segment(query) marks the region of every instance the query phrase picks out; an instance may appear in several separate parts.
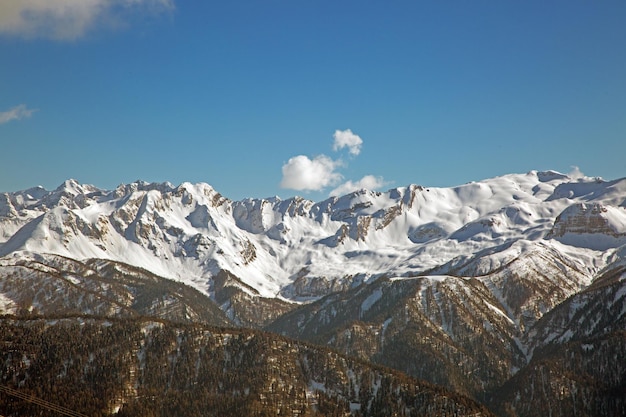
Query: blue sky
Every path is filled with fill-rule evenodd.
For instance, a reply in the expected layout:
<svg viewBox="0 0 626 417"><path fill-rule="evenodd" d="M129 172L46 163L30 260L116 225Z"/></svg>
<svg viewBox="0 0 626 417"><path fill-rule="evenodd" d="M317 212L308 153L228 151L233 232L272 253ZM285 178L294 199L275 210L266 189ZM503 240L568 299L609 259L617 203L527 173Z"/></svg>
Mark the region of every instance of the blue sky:
<svg viewBox="0 0 626 417"><path fill-rule="evenodd" d="M231 2L160 0L3 0L0 4L0 191L14 191L41 184L51 190L70 177L106 189L134 181L207 182L228 198L300 195L317 201L359 186L384 189L413 183L429 186L450 186L509 173L552 169L567 173L575 166L587 175L613 179L626 176L626 1L328 1L280 0Z"/></svg>

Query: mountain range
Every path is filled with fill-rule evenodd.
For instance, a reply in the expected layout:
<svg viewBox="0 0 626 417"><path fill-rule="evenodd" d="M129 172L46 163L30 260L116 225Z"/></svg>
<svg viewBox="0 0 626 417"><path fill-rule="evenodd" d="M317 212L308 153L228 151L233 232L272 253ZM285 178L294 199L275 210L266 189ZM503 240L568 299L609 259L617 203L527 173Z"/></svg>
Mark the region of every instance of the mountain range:
<svg viewBox="0 0 626 417"><path fill-rule="evenodd" d="M69 180L50 192L40 187L0 195L0 311L13 329L39 319L44 327L56 327L56 320L127 321L136 327L149 320L173 326L211 326L216 329L236 329L279 341L296 340L346 358L439 386L460 404L477 403L471 412L509 416L626 415L626 249L626 179L575 178L553 171L531 171L445 188L410 185L381 192L362 190L316 203L301 197L229 200L207 184L130 183L109 191ZM376 413L368 399L368 407L357 407L355 398L324 388L324 392L347 403L346 413ZM5 368L3 385L28 385L13 368ZM5 343L14 343L10 330L1 334ZM112 396L131 405L130 399L119 393ZM319 405L302 408L319 412ZM302 381L304 391L314 382ZM407 415L416 410L402 406ZM133 367L122 360L122 369Z"/></svg>

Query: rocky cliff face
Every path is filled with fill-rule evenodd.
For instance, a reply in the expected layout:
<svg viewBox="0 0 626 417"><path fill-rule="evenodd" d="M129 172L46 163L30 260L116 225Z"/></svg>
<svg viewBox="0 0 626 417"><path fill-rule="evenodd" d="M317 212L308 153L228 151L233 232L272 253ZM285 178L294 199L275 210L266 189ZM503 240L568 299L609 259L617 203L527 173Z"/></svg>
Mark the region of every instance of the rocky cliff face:
<svg viewBox="0 0 626 417"><path fill-rule="evenodd" d="M547 236L558 240L564 243L576 246L585 246L600 250L604 250L626 243L626 210L622 207L605 206L599 203L578 203L566 208L556 219L553 227Z"/></svg>

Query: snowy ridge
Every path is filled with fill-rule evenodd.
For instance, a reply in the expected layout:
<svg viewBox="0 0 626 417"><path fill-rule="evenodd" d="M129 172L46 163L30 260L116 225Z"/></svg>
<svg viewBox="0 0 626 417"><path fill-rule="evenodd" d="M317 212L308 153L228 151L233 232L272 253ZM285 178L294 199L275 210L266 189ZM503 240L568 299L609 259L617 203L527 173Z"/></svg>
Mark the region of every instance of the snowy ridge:
<svg viewBox="0 0 626 417"><path fill-rule="evenodd" d="M572 179L560 173L532 171L526 174L513 174L450 188L431 188L413 185L391 189L384 193L363 190L317 203L301 198L228 200L207 184L155 184L138 181L109 191L68 180L52 192L39 188L0 195L0 256L22 251L52 253L76 259L98 258L119 261L138 266L165 277L186 282L209 294L212 279L220 270L229 271L264 297L286 297L294 300L309 299L383 275L408 276L422 274L434 268L446 273L444 265L462 275L481 275L508 262L529 250L559 250L566 247L585 263L580 268L592 273L605 266L596 260L626 242L626 180L605 181L595 178ZM481 258L472 271L459 265L477 255ZM606 237L599 246L598 239L586 239L590 233ZM586 212L599 212L600 221ZM587 222L574 223L581 215ZM479 254L492 250L488 258Z"/></svg>

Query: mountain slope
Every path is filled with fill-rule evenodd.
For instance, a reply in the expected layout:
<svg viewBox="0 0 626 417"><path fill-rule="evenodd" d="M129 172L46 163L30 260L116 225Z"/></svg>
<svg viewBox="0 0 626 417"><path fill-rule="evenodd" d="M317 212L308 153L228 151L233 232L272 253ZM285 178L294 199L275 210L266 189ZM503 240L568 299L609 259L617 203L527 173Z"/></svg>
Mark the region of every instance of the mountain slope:
<svg viewBox="0 0 626 417"><path fill-rule="evenodd" d="M436 269L440 274L445 271L449 275L434 275L434 271L424 276L383 278L353 290L331 295L317 302L300 307L276 320L267 329L287 335L333 346L345 352L372 360L469 394L480 396L500 385L526 364L528 346L523 336L544 314L586 286L591 279L578 269L577 263L543 243L518 242L514 245L484 252L470 259L457 259Z"/></svg>
<svg viewBox="0 0 626 417"><path fill-rule="evenodd" d="M263 328L299 339L330 346L352 356L382 364L447 387L489 404L502 415L533 415L532 403L541 411L571 410L572 397L557 391L562 381L605 410L620 387L621 370L584 371L600 358L584 354L587 345L600 343L606 351L621 355L620 338L626 330L623 282L626 249L626 179L610 181L586 177L573 179L557 172L513 174L448 188L431 188L415 185L378 192L362 190L316 203L302 198L228 200L207 184L154 184L138 182L109 191L68 180L53 192L38 188L0 195L0 311L22 317L74 314L126 319L144 316L177 321ZM541 395L524 387L539 380L553 384ZM599 384L603 374L612 378L608 385ZM529 392L536 402L520 403ZM568 363L563 355L577 358L575 364ZM577 372L584 380L569 377Z"/></svg>
<svg viewBox="0 0 626 417"><path fill-rule="evenodd" d="M594 178L572 179L557 172L534 172L514 174L451 188L426 188L414 185L393 189L383 193L364 190L316 203L300 198L229 201L207 184L153 184L138 182L107 191L69 181L50 192L37 188L15 193L4 193L0 203L0 256L23 250L41 253L52 253L80 260L92 258L109 259L141 267L161 276L186 282L211 296L211 279L221 271L227 271L242 281L242 290L261 297L281 297L297 301L315 299L339 289L349 288L381 275L415 275L443 265L458 257L470 257L484 250L524 240L535 242L547 237L554 243L588 252L592 250L607 251L620 245L626 222L626 180L605 182ZM581 207L586 204L600 209L599 219L581 223L586 232L605 236L610 229L615 235L600 248L585 246L586 239L570 223L581 216ZM581 268L595 270L605 265L595 259ZM602 224L598 230L590 231L585 225ZM572 236L582 236L572 245Z"/></svg>
<svg viewBox="0 0 626 417"><path fill-rule="evenodd" d="M89 318L68 318L53 320L3 320L0 325L3 346L0 363L3 385L27 398L31 395L90 416L112 415L125 416L183 416L358 415L491 416L486 409L467 398L409 378L398 373L351 359L331 351L282 338L268 333L190 325L186 326L151 320L101 320ZM38 414L43 410L38 406L10 397L4 392L0 399L0 413L9 416Z"/></svg>
<svg viewBox="0 0 626 417"><path fill-rule="evenodd" d="M0 304L3 314L22 316L62 316L70 314L90 315L115 318L129 318L146 316L180 322L199 322L219 326L224 326L233 324L213 301L192 287L157 276L145 270L125 264L106 260L88 260L81 262L56 255L43 255L28 253L17 253L10 257L0 259Z"/></svg>
<svg viewBox="0 0 626 417"><path fill-rule="evenodd" d="M524 344L528 347L530 362L493 394L490 403L492 410L503 416L532 416L549 414L555 416L588 415L609 416L626 414L626 368L622 360L626 354L626 248L622 247L609 259L609 265L597 274L590 286L574 294L549 311L524 334Z"/></svg>
<svg viewBox="0 0 626 417"><path fill-rule="evenodd" d="M270 325L269 330L321 344L333 346L343 352L402 370L413 376L446 386L456 391L478 396L491 388L498 387L512 376L512 369L525 365L525 356L516 343L520 334L501 308L497 300L479 280L448 276L427 276L427 277L380 279L376 282L350 291L332 295L286 314Z"/></svg>

